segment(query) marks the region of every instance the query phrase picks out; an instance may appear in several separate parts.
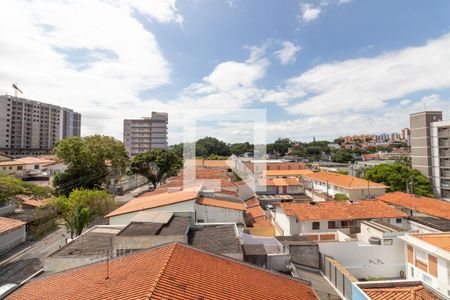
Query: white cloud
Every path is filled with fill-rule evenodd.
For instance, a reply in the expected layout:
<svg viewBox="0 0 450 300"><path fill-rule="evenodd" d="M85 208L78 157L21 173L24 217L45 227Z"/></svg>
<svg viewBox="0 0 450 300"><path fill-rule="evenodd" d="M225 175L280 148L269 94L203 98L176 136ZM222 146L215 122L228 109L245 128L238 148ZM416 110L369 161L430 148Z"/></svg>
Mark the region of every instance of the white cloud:
<svg viewBox="0 0 450 300"><path fill-rule="evenodd" d="M354 59L316 66L297 77L289 79L286 86L280 90L300 93L307 96L297 99L289 108L289 113L307 115L327 115L349 111L354 112L368 111L383 108L390 100L402 98L414 92L446 88L450 88L450 33L437 39L429 41L424 46L407 48L390 52L371 58ZM298 97L294 94L291 99Z"/></svg>
<svg viewBox="0 0 450 300"><path fill-rule="evenodd" d="M300 47L289 41L284 41L283 40L281 49L275 52L275 55L279 60L282 65L286 65L295 61L297 53L301 50L301 47Z"/></svg>
<svg viewBox="0 0 450 300"><path fill-rule="evenodd" d="M306 3L302 3L301 6L301 19L305 22L310 22L317 19L321 13L322 10L321 10L320 6L313 6L312 4Z"/></svg>
<svg viewBox="0 0 450 300"><path fill-rule="evenodd" d="M142 107L142 115L150 113L152 105L158 101L141 102L137 95L141 90L154 88L168 83L170 79L170 67L163 55L153 33L145 29L136 16L136 12L157 22L178 24L182 22L182 17L176 10L174 1L129 1L121 0L111 1L95 0L73 1L1 1L0 6L0 89L10 91L11 82L18 82L24 92L25 97L75 109L83 114L82 135L99 133L121 137L123 117L136 117L136 107Z"/></svg>

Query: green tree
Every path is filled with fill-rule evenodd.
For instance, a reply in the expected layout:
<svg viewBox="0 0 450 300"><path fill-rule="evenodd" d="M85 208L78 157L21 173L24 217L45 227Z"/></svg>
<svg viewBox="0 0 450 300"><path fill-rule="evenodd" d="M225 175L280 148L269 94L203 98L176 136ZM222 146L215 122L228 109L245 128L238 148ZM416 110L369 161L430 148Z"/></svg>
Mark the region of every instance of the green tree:
<svg viewBox="0 0 450 300"><path fill-rule="evenodd" d="M231 153L236 155L239 156L246 152L253 152L254 147L248 142L244 142L246 143L235 143L230 145L230 151Z"/></svg>
<svg viewBox="0 0 450 300"><path fill-rule="evenodd" d="M67 164L67 168L64 172L56 174L53 183L59 193L67 195L74 189L81 188L93 188L99 185L106 183L111 179L117 181L125 173L129 160L126 152L123 143L111 137L98 135L83 137L72 137L66 138L58 142L54 149L55 155Z"/></svg>
<svg viewBox="0 0 450 300"><path fill-rule="evenodd" d="M347 163L353 160L352 152L348 150L338 150L333 153L332 153L331 157L333 162L343 163Z"/></svg>
<svg viewBox="0 0 450 300"><path fill-rule="evenodd" d="M30 195L39 198L43 198L51 195L53 189L49 187L42 186L34 184L30 182L26 182L12 176L0 175L0 205L14 199L14 196L20 194Z"/></svg>
<svg viewBox="0 0 450 300"><path fill-rule="evenodd" d="M286 138L278 138L274 143L270 144L267 145L267 149L266 149L268 153L273 153L282 156L286 155L289 150L292 146L293 142L290 139Z"/></svg>
<svg viewBox="0 0 450 300"><path fill-rule="evenodd" d="M412 167L412 163L411 158L410 156L401 156L396 159L395 158L395 163L397 163L407 167L410 168Z"/></svg>
<svg viewBox="0 0 450 300"><path fill-rule="evenodd" d="M72 238L73 238L81 234L84 228L88 226L96 216L102 216L114 209L115 205L113 196L102 190L75 189L67 196L61 196L54 199L51 204L55 207L59 215L63 218Z"/></svg>
<svg viewBox="0 0 450 300"><path fill-rule="evenodd" d="M134 174L139 174L147 178L153 185L156 188L162 180L166 177L175 176L182 167L183 165L182 160L174 151L170 150L159 149L155 149L136 155L132 160L130 166L130 171Z"/></svg>
<svg viewBox="0 0 450 300"><path fill-rule="evenodd" d="M336 201L345 201L349 200L348 196L344 194L340 193L336 193L334 197Z"/></svg>
<svg viewBox="0 0 450 300"><path fill-rule="evenodd" d="M221 141L216 138L212 137L206 137L201 139L197 140L196 145L196 156L198 157L202 157L206 158L212 155L224 156L228 156L232 154L229 147L225 142Z"/></svg>
<svg viewBox="0 0 450 300"><path fill-rule="evenodd" d="M411 191L416 195L432 197L432 189L429 180L417 170L397 163L392 164L380 164L365 171L365 178L372 181L385 184L385 185L389 186L389 191L393 192L398 191L406 192L407 191Z"/></svg>

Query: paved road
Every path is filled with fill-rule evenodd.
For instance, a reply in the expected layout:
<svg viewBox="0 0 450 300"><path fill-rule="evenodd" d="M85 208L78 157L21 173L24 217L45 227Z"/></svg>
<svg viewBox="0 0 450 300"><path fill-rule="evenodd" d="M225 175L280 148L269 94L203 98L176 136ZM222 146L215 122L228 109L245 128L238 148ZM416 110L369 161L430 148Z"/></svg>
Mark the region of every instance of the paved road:
<svg viewBox="0 0 450 300"><path fill-rule="evenodd" d="M118 204L123 204L130 201L141 194L149 190L149 184L143 184L145 185L136 188L132 190L121 196L116 196L115 199Z"/></svg>
<svg viewBox="0 0 450 300"><path fill-rule="evenodd" d="M16 249L2 256L3 259L0 263L0 286L6 283L18 283L26 279L41 269L45 258L65 244L66 239L69 235L65 227L61 226L55 231L54 231L41 240L34 243L27 242L22 246L18 246L19 251Z"/></svg>

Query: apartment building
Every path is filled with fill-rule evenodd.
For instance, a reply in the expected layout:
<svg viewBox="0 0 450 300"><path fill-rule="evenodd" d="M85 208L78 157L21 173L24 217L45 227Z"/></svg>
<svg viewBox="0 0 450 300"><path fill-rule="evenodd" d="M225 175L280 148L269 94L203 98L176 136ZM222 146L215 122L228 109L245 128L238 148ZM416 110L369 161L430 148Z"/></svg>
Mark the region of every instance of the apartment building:
<svg viewBox="0 0 450 300"><path fill-rule="evenodd" d="M165 149L168 147L167 136L168 114L160 112L152 112L152 116L139 119L124 119L124 139L125 148L129 155L131 156L154 149Z"/></svg>
<svg viewBox="0 0 450 300"><path fill-rule="evenodd" d="M443 121L442 112L438 111L426 111L410 115L411 131L411 150L412 166L422 172L425 176L429 178L433 188L433 192L435 196L446 200L450 200L450 121Z"/></svg>
<svg viewBox="0 0 450 300"><path fill-rule="evenodd" d="M80 136L81 115L71 109L32 100L5 95L0 96L0 151L8 155L19 157L33 155L49 154L56 142L66 137L75 136Z"/></svg>

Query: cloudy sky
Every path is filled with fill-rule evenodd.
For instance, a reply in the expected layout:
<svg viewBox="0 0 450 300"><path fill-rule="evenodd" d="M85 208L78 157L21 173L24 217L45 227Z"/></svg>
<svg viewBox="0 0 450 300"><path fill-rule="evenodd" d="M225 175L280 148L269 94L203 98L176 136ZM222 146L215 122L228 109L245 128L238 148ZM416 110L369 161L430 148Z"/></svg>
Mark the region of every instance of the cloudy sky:
<svg viewBox="0 0 450 300"><path fill-rule="evenodd" d="M450 1L401 0L397 1L327 0L320 1L236 0L85 0L70 1L43 0L2 0L0 4L0 93L12 94L11 83L16 82L24 92L24 97L71 108L82 113L82 135L101 133L122 139L122 119L149 116L152 110L169 112L169 144L182 140L183 115L197 109L210 110L213 116L229 109L266 109L268 141L281 137L307 141L349 134L395 132L408 125L408 114L426 108L443 110L446 119L450 119ZM213 135L230 142L248 140L254 125L234 119L228 122L222 115L219 121L200 124L197 136ZM252 110L248 110L248 119L252 119Z"/></svg>

